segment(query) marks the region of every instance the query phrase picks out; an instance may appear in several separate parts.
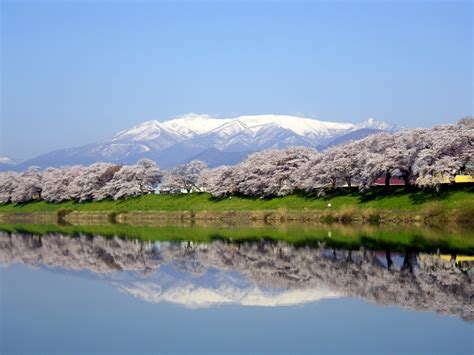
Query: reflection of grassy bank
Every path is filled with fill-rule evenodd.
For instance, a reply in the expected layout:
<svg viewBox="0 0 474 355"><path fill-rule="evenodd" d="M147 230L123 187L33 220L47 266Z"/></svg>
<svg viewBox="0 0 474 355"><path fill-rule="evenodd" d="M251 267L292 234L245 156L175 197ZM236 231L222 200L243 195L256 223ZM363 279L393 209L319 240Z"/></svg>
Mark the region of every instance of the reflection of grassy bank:
<svg viewBox="0 0 474 355"><path fill-rule="evenodd" d="M346 189L333 192L324 197L297 194L279 198L267 199L236 197L221 199L214 199L208 194L174 195L148 195L121 201L106 201L79 203L69 202L54 204L42 201L17 206L9 204L0 206L0 220L9 221L43 221L59 219L74 221L98 220L103 221L114 219L124 222L155 220L210 220L214 219L243 221L256 220L304 221L383 222L417 222L438 223L446 221L455 222L469 222L474 220L474 185L453 186L443 186L439 192L415 188L395 187L388 188L376 187L369 193L362 195L355 189Z"/></svg>
<svg viewBox="0 0 474 355"><path fill-rule="evenodd" d="M135 238L151 241L183 241L206 242L219 239L237 242L257 240L279 240L298 245L310 245L322 242L329 246L351 249L357 249L363 246L373 249L385 249L400 250L413 249L430 252L454 253L474 255L474 234L472 230L462 228L446 230L441 229L399 226L381 227L363 225L353 226L334 224L330 225L308 224L281 224L272 226L264 225L250 227L205 225L192 225L136 226L121 224L89 225L72 225L60 226L52 224L2 224L0 230L13 232L14 231L42 235L50 233L61 233L69 235L75 235L84 234L89 235L116 236L124 238Z"/></svg>

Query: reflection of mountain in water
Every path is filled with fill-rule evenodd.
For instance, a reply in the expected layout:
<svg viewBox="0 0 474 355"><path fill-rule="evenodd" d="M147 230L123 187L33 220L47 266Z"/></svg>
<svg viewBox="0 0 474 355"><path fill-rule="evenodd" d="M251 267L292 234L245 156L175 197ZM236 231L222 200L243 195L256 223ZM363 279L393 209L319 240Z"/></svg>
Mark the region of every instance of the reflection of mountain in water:
<svg viewBox="0 0 474 355"><path fill-rule="evenodd" d="M16 233L0 232L0 262L7 264L19 262L34 266L44 265L72 270L89 270L97 274L106 274L106 278L126 292L151 302L172 302L194 307L231 303L272 306L310 302L329 297L354 296L382 305L394 305L411 309L457 315L468 320L473 320L474 287L472 282L473 269L443 260L438 256L419 253L412 251L399 254L388 251L378 252L365 249L349 251L327 249L322 245L318 248L296 247L283 243L258 242L238 244L219 242L208 244L149 242L99 237L68 237L58 234L51 234L40 237Z"/></svg>
<svg viewBox="0 0 474 355"><path fill-rule="evenodd" d="M236 304L247 306L260 306L267 307L295 305L318 301L322 299L340 297L340 295L326 288L280 289L264 288L247 281L240 275L235 275L231 278L226 272L218 272L220 284L216 285L209 284L208 276L206 272L204 284L201 280L193 280L185 282L175 279L172 285L168 283L162 283L162 277L155 278L151 280L134 282L128 285L121 283L116 283L120 289L132 295L147 301L156 303L163 302L178 304L191 308L209 307L213 305ZM156 274L162 276L161 271Z"/></svg>

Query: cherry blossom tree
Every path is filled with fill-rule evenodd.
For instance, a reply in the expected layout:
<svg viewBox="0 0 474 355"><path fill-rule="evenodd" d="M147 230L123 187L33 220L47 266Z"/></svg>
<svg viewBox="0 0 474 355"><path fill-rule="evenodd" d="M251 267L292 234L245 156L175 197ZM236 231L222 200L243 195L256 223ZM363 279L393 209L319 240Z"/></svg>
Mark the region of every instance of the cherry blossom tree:
<svg viewBox="0 0 474 355"><path fill-rule="evenodd" d="M221 166L216 168L212 169L205 170L201 173L200 178L198 183L201 188L206 191L217 197L222 197L236 192L236 188L235 173L236 167L232 166Z"/></svg>
<svg viewBox="0 0 474 355"><path fill-rule="evenodd" d="M42 171L37 167L33 166L18 175L18 181L17 185L13 191L11 195L11 202L18 204L41 199L42 185Z"/></svg>
<svg viewBox="0 0 474 355"><path fill-rule="evenodd" d="M427 131L427 137L424 141L425 145L424 149L421 149L415 160L414 166L414 170L418 177L416 182L420 185L425 185L434 186L447 180L453 183L455 178L468 164L472 164L472 158L474 155L474 129L463 125L456 126L439 126Z"/></svg>
<svg viewBox="0 0 474 355"><path fill-rule="evenodd" d="M142 195L152 192L156 184L160 182L163 175L154 161L147 159L142 159L134 165L124 166L113 174L113 178L94 194L95 199L99 200L107 198L111 198L115 200L129 197Z"/></svg>
<svg viewBox="0 0 474 355"><path fill-rule="evenodd" d="M319 163L313 171L313 173L317 174L318 180L317 180L320 187L328 187L335 188L344 184L351 188L352 182L359 176L360 172L356 159L355 160L356 153L350 149L353 145L349 144L345 146L332 148L323 154L319 162Z"/></svg>
<svg viewBox="0 0 474 355"><path fill-rule="evenodd" d="M42 187L41 198L49 202L60 202L75 199L77 198L76 192L71 189L71 182L82 175L86 168L82 166L69 166L61 168L48 168L43 173Z"/></svg>
<svg viewBox="0 0 474 355"><path fill-rule="evenodd" d="M222 195L228 193L235 193L244 195L268 197L273 196L280 196L292 193L300 188L301 184L301 179L300 168L316 153L313 149L307 148L290 148L283 150L268 150L252 154L248 159L234 167L228 167L220 168L214 173L209 173L208 176L214 182L206 184L210 192L217 195Z"/></svg>
<svg viewBox="0 0 474 355"><path fill-rule="evenodd" d="M75 177L71 182L69 188L70 196L80 202L86 201L94 199L96 193L106 185L113 178L115 173L121 169L121 166L103 163L97 163L84 168L81 174Z"/></svg>
<svg viewBox="0 0 474 355"><path fill-rule="evenodd" d="M13 193L20 183L20 178L18 173L10 171L5 172L0 172L0 204L4 204L12 202L12 197Z"/></svg>
<svg viewBox="0 0 474 355"><path fill-rule="evenodd" d="M185 189L188 193L194 191L202 191L202 186L199 186L200 177L203 171L207 168L207 164L204 161L195 160L188 163L179 165L174 168L165 176L163 184L171 188Z"/></svg>

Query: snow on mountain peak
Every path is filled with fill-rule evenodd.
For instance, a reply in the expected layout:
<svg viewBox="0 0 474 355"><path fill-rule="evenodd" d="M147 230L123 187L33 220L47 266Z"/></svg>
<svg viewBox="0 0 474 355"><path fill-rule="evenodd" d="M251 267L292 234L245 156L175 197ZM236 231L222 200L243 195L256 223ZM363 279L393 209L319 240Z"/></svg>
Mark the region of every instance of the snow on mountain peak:
<svg viewBox="0 0 474 355"><path fill-rule="evenodd" d="M355 128L359 129L364 128L378 129L380 130L395 131L401 128L401 127L382 121L377 120L373 118L369 118L368 120L362 122L355 125Z"/></svg>
<svg viewBox="0 0 474 355"><path fill-rule="evenodd" d="M346 123L326 122L313 119L286 115L280 115L268 114L264 115L241 116L235 119L246 124L249 128L267 124L276 124L283 128L291 130L297 134L304 136L309 133L318 133L341 130L340 131L351 129L354 124Z"/></svg>
<svg viewBox="0 0 474 355"><path fill-rule="evenodd" d="M326 138L363 128L368 128L393 131L398 127L387 123L370 118L366 121L357 124L322 121L309 118L287 115L266 114L256 115L245 115L233 118L214 118L205 114L190 113L170 120L160 122L156 120L148 121L118 133L112 140L150 141L160 139L165 140L164 135L177 141L182 141L210 133L216 133L226 136L247 130L255 135L262 127L270 125L292 131L298 135L309 138Z"/></svg>
<svg viewBox="0 0 474 355"><path fill-rule="evenodd" d="M13 165L17 163L13 160L7 157L0 156L0 164L11 165Z"/></svg>
<svg viewBox="0 0 474 355"><path fill-rule="evenodd" d="M246 124L239 120L227 120L227 122L215 128L211 131L208 133L218 133L221 135L230 136L238 133L245 130L248 130L249 128Z"/></svg>
<svg viewBox="0 0 474 355"><path fill-rule="evenodd" d="M112 141L123 140L129 139L133 141L144 141L151 140L155 139L159 137L161 132L161 124L156 119L151 121L147 121L134 126L128 129L118 132L112 139Z"/></svg>
<svg viewBox="0 0 474 355"><path fill-rule="evenodd" d="M169 129L179 133L187 137L191 138L192 136L209 132L218 127L232 120L230 119L223 119L213 118L208 115L202 115L191 113L163 122L163 126Z"/></svg>

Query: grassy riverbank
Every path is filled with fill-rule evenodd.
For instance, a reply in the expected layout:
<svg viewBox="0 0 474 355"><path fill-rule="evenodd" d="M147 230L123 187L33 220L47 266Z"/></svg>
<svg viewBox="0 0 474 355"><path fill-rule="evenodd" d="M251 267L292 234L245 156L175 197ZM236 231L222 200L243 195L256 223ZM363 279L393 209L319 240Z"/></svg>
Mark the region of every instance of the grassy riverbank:
<svg viewBox="0 0 474 355"><path fill-rule="evenodd" d="M208 194L158 195L152 194L126 200L77 203L67 202L55 204L42 201L18 205L9 204L0 206L0 215L3 219L12 217L12 215L23 216L45 215L52 214L62 217L85 218L89 216L95 218L115 218L121 215L123 221L129 222L131 218L144 221L156 219L225 219L234 218L240 220L297 220L390 222L431 221L469 222L474 220L474 185L459 185L457 186L444 186L439 190L398 187L376 187L368 193L362 195L355 189L343 189L332 192L323 197L299 194L270 199L252 198L234 196L230 198L216 199Z"/></svg>

